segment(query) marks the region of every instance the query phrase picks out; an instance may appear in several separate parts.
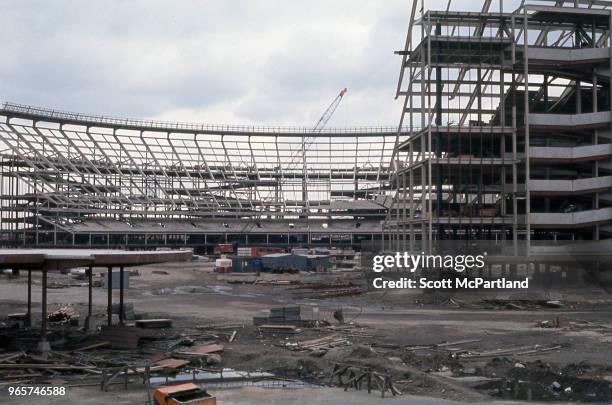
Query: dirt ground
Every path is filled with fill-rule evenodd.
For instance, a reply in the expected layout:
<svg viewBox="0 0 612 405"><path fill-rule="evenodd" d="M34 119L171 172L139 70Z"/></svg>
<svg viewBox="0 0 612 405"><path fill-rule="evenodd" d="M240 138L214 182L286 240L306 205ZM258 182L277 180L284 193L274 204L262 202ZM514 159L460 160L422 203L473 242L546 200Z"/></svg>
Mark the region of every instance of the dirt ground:
<svg viewBox="0 0 612 405"><path fill-rule="evenodd" d="M223 341L222 366L244 371L266 370L279 377L304 381L318 386L329 385L334 364L349 361L358 366L369 367L389 373L405 395L379 401L380 393L329 388L270 389L251 387L236 389L212 389L222 404L245 403L290 403L299 398L308 398L309 403L370 403L397 402L421 404L440 403L444 400L488 403L493 400L525 400L612 403L612 325L609 321L612 308L612 297L598 288L531 290L526 294L460 293L446 294L418 291L369 292L359 295L321 299L302 298L291 285L229 283L214 273L208 261L139 267L131 276L126 301L133 303L135 313L142 318L169 318L173 320L172 334L198 333L202 325L241 324L234 341ZM253 325L253 317L266 315L271 307L300 304L303 318L328 322L332 328L302 328L302 333L294 336L261 336ZM48 295L49 312L67 303L85 316L87 297L86 285L65 275L52 273L49 281L51 288ZM117 386L107 393L100 392L98 384L70 388L69 398L81 403L141 403L146 398L142 386L134 382L127 392ZM22 273L21 277L0 280L0 319L11 313L26 311L27 278ZM288 350L294 341L320 338L334 333L341 334L348 344L332 348L326 354ZM95 321L101 324L106 322L106 290L97 286L93 293ZM294 275L302 282L329 283L351 276L345 273ZM35 317L40 311L40 277L34 273L33 299ZM331 314L341 308L351 331L334 330L338 323ZM538 300L559 300L563 305L558 308L529 304ZM445 342L460 342L447 348L431 346ZM99 280L104 269L95 269L94 279ZM11 399L17 403L26 403L24 399ZM494 298L503 302L482 301Z"/></svg>
<svg viewBox="0 0 612 405"><path fill-rule="evenodd" d="M408 395L386 398L364 394L363 392L355 391L345 392L341 389L335 388L270 389L253 387L219 390L214 393L219 405L241 405L245 404L262 405L284 405L296 403L315 405L335 405L339 404L354 405L370 404L375 405L389 404L394 405L398 404L423 405L457 405L465 402L438 399L421 396ZM142 390L135 390L107 392L103 393L98 391L92 394L92 389L73 388L66 398L68 403L76 403L84 405L95 405L104 404L123 405L142 404L146 397ZM33 402L29 399L8 398L6 403L15 404L29 404ZM57 399L39 399L35 403L43 405L57 404ZM520 404L520 402L512 401L496 401L498 405ZM475 404L484 405L491 402L476 402Z"/></svg>

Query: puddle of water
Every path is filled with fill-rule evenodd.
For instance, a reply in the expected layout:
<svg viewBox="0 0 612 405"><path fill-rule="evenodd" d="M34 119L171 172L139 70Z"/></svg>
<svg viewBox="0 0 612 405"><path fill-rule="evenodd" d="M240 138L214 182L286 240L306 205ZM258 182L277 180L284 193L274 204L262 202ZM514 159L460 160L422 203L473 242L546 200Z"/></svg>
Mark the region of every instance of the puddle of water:
<svg viewBox="0 0 612 405"><path fill-rule="evenodd" d="M201 294L210 293L209 289L205 287L193 286L181 286L173 288L163 288L152 290L144 294L155 295L168 295L189 294Z"/></svg>
<svg viewBox="0 0 612 405"><path fill-rule="evenodd" d="M247 294L242 294L232 293L233 288L229 286L221 285L212 285L208 287L213 291L213 292L221 295L225 295L235 297L248 298L252 298L260 296L263 296L263 294L255 294L251 293Z"/></svg>
<svg viewBox="0 0 612 405"><path fill-rule="evenodd" d="M234 297L251 298L262 296L262 294L240 294L232 293L232 287L220 285L214 285L205 287L195 286L182 286L171 288L164 288L156 289L143 293L146 295L152 295L156 296L171 295L194 294L220 294Z"/></svg>
<svg viewBox="0 0 612 405"><path fill-rule="evenodd" d="M441 376L450 379L462 382L471 383L478 383L482 382L493 381L494 379L482 376L455 376L452 371L442 371L438 372L433 372L430 374Z"/></svg>
<svg viewBox="0 0 612 405"><path fill-rule="evenodd" d="M173 377L153 377L150 379L151 385L155 386L168 385L190 382L194 382L204 389L211 388L237 388L247 386L254 386L266 388L283 388L294 389L308 387L317 387L300 381L286 380L275 378L274 374L266 372L255 372L237 371L233 369L227 368L219 372L214 372L194 370L192 373L180 373Z"/></svg>

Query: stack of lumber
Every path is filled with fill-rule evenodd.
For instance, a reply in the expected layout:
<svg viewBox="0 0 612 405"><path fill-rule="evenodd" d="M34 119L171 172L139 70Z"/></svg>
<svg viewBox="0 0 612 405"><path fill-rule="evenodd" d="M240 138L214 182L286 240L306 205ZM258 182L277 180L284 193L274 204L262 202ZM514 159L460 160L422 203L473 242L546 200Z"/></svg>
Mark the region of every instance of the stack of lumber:
<svg viewBox="0 0 612 405"><path fill-rule="evenodd" d="M287 345L288 348L295 351L303 351L310 352L321 355L325 353L333 347L351 345L350 341L336 334L331 335L315 339L300 341Z"/></svg>
<svg viewBox="0 0 612 405"><path fill-rule="evenodd" d="M299 306L288 306L286 307L277 307L270 309L270 314L266 317L262 316L258 316L253 318L253 322L255 326L279 324L277 325L301 325L302 321L301 317L300 308Z"/></svg>
<svg viewBox="0 0 612 405"><path fill-rule="evenodd" d="M172 320L168 319L143 319L135 321L135 325L140 328L168 328L172 327Z"/></svg>
<svg viewBox="0 0 612 405"><path fill-rule="evenodd" d="M263 333L270 334L296 334L302 331L294 325L289 325L266 324L258 326L259 330Z"/></svg>

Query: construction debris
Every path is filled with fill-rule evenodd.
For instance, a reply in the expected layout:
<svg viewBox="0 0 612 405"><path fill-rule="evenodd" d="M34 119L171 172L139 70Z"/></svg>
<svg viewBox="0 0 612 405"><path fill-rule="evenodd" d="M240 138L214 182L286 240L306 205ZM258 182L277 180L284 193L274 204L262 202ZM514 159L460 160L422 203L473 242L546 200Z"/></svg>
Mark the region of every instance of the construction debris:
<svg viewBox="0 0 612 405"><path fill-rule="evenodd" d="M352 287L342 288L316 289L313 291L302 291L297 295L301 298L316 299L322 299L340 297L346 296L359 295L364 293L368 290L364 287L360 286L350 286Z"/></svg>
<svg viewBox="0 0 612 405"><path fill-rule="evenodd" d="M536 344L532 346L522 346L506 348L500 348L495 350L479 352L473 351L457 354L461 358L474 358L493 357L497 357L503 355L530 355L537 354L550 351L559 350L564 346L558 345L550 346L548 347Z"/></svg>
<svg viewBox="0 0 612 405"><path fill-rule="evenodd" d="M254 325L259 326L265 324L269 325L273 324L296 325L300 325L302 321L300 313L300 306L292 306L290 307L278 307L270 309L270 315L266 317L260 316L253 317L253 321Z"/></svg>
<svg viewBox="0 0 612 405"><path fill-rule="evenodd" d="M310 352L316 355L322 355L334 347L346 345L351 345L350 341L341 337L337 334L333 334L325 337L314 339L295 342L289 342L284 345L291 350L298 351L305 351Z"/></svg>
<svg viewBox="0 0 612 405"><path fill-rule="evenodd" d="M338 321L338 323L343 324L344 322L344 316L342 308L341 308L334 311L333 314L334 319Z"/></svg>
<svg viewBox="0 0 612 405"><path fill-rule="evenodd" d="M64 324L78 325L79 315L80 314L69 305L63 305L58 309L50 313L47 318L50 323L59 324L57 325Z"/></svg>
<svg viewBox="0 0 612 405"><path fill-rule="evenodd" d="M282 334L280 335L295 334L302 331L294 325L282 325L267 324L263 325L259 325L258 328L261 332L271 334Z"/></svg>
<svg viewBox="0 0 612 405"><path fill-rule="evenodd" d="M560 326L560 321L559 317L557 317L553 320L546 320L540 321L536 323L536 326L542 328L559 328Z"/></svg>
<svg viewBox="0 0 612 405"><path fill-rule="evenodd" d="M108 346L110 346L111 342L107 341L106 341L94 344L83 347L77 348L71 351L73 353L77 352L81 352L100 348Z"/></svg>
<svg viewBox="0 0 612 405"><path fill-rule="evenodd" d="M146 328L150 329L155 328L172 328L172 320L168 319L142 319L135 321L135 325L140 328Z"/></svg>
<svg viewBox="0 0 612 405"><path fill-rule="evenodd" d="M483 299L482 302L487 308L496 309L500 309L523 310L537 308L562 308L564 304L557 300L542 300L520 299Z"/></svg>
<svg viewBox="0 0 612 405"><path fill-rule="evenodd" d="M102 326L100 333L99 338L108 342L113 349L134 349L138 348L141 338L152 336L150 334L131 326L117 325L111 326Z"/></svg>
<svg viewBox="0 0 612 405"><path fill-rule="evenodd" d="M166 358L168 359L163 359L153 363L154 366L160 366L167 370L175 370L190 364L190 361L184 359Z"/></svg>
<svg viewBox="0 0 612 405"><path fill-rule="evenodd" d="M183 336L171 342L167 345L168 350L171 350L179 346L191 346L194 344L194 340L188 337L183 337Z"/></svg>
<svg viewBox="0 0 612 405"><path fill-rule="evenodd" d="M49 328L47 335L52 349L46 359L37 352L39 337L36 315L32 327L18 329L11 321L0 327L0 386L10 383L33 384L60 380L70 386L89 386L106 390L127 387L131 390L142 389L150 377L155 387L192 381L198 384L211 379L223 387L244 384L285 387L307 384L327 386L334 371L333 384L347 390L360 389L387 396L400 394L433 395L446 399L487 402L492 397L503 399L517 391L520 399L551 397L579 401L589 400L580 378L588 379L598 400L603 400L607 391L602 381L612 381L609 370L599 365L581 365L546 375L541 384L534 384L539 367L529 359L547 360L558 364L565 350L581 350L572 336L584 335L607 341L612 333L612 328L603 317L589 314L586 321L569 317L572 306L564 302L567 310L557 314L555 308L561 303L555 300L526 298L536 295L516 294L488 302L505 309L507 304L531 313L504 314L481 311L487 321L507 317L522 324L522 331L529 339L508 339L480 320L477 327L452 334L452 328L435 328L441 333L405 333L405 328L395 327L392 323L402 319L403 310L413 311L415 301L423 296L382 298L378 292L361 297L314 304L294 299L302 292L315 293L353 287L334 280L326 290L324 281L334 275L311 274L292 286L236 285L216 284L211 270L210 285L204 282L179 288L161 281L148 291L160 288L182 292L175 304L198 303L189 299L206 297L218 288L225 297L232 296L249 303L271 290L281 291L283 304L271 308L267 299L259 301L252 323L243 321L245 312L234 312L235 305L225 314L213 311L210 319L202 320L203 313L190 317L190 308L174 316L166 315L155 306L137 304L151 314L137 314L140 321L120 326L79 329L59 323ZM482 296L453 298L439 292L437 302L447 306L441 313L460 313L458 307L482 309ZM226 371L230 366L253 372L249 380ZM106 321L99 309L94 307L93 326ZM377 307L383 311L378 322L372 322L372 315ZM364 324L355 323L361 314L368 321ZM87 308L74 306L82 315ZM542 370L554 370L554 366L543 366ZM12 321L27 318L24 313ZM266 373L266 377L257 377L257 372Z"/></svg>
<svg viewBox="0 0 612 405"><path fill-rule="evenodd" d="M477 343L481 341L480 339L466 339L462 340L450 342L442 342L437 344L425 345L413 346L403 347L402 349L406 351L410 351L426 349L446 349L453 352L459 350L454 347L468 344Z"/></svg>
<svg viewBox="0 0 612 405"><path fill-rule="evenodd" d="M393 384L390 374L377 372L368 367L364 367L337 363L334 366L330 379L331 382L336 377L338 381L338 385L346 391L350 388L361 389L364 380L369 394L371 392L375 385L381 393L382 398L388 390L394 396L403 394ZM345 382L344 377L348 378Z"/></svg>
<svg viewBox="0 0 612 405"><path fill-rule="evenodd" d="M514 364L510 359L503 357L496 357L487 363L481 373L486 377L494 377L481 384L476 386L477 389L485 391L494 397L509 398L520 400L527 400L563 402L579 402L608 403L612 397L612 387L608 381L599 377L602 369L592 367L583 363L560 367L538 360L531 362L523 362Z"/></svg>
<svg viewBox="0 0 612 405"><path fill-rule="evenodd" d="M217 403L216 398L192 383L183 384L163 387L156 390L154 396L156 404L163 405L176 405L188 403L194 405L216 405Z"/></svg>
<svg viewBox="0 0 612 405"><path fill-rule="evenodd" d="M203 355L218 352L223 351L224 347L222 345L214 344L210 344L208 345L204 345L194 346L188 350L180 352L183 354L192 355Z"/></svg>

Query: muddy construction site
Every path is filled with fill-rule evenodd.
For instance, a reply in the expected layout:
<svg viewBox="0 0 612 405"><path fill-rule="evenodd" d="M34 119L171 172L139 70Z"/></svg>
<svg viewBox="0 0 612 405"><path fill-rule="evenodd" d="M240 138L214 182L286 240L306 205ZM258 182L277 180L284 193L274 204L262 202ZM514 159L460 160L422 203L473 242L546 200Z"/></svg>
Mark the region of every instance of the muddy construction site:
<svg viewBox="0 0 612 405"><path fill-rule="evenodd" d="M152 403L152 393L157 387L191 381L215 396L220 404L245 403L290 403L307 397L310 403L437 403L513 401L608 403L612 401L612 326L610 320L611 296L599 287L531 289L526 292L445 292L414 290L367 291L361 269L336 266L326 272L303 272L294 274L214 273L214 262L203 257L190 262L143 266L129 271L129 287L126 291L124 325L106 326L106 290L102 281L105 268L94 268L93 322L84 329L87 306L87 285L78 274L49 273L48 290L50 353L42 357L37 350L40 307L39 273L33 273L33 317L31 328L23 324L26 301L27 275L4 275L0 285L2 323L0 329L0 391L16 386L64 386L70 401L87 404ZM53 403L57 398L10 396L9 403Z"/></svg>

